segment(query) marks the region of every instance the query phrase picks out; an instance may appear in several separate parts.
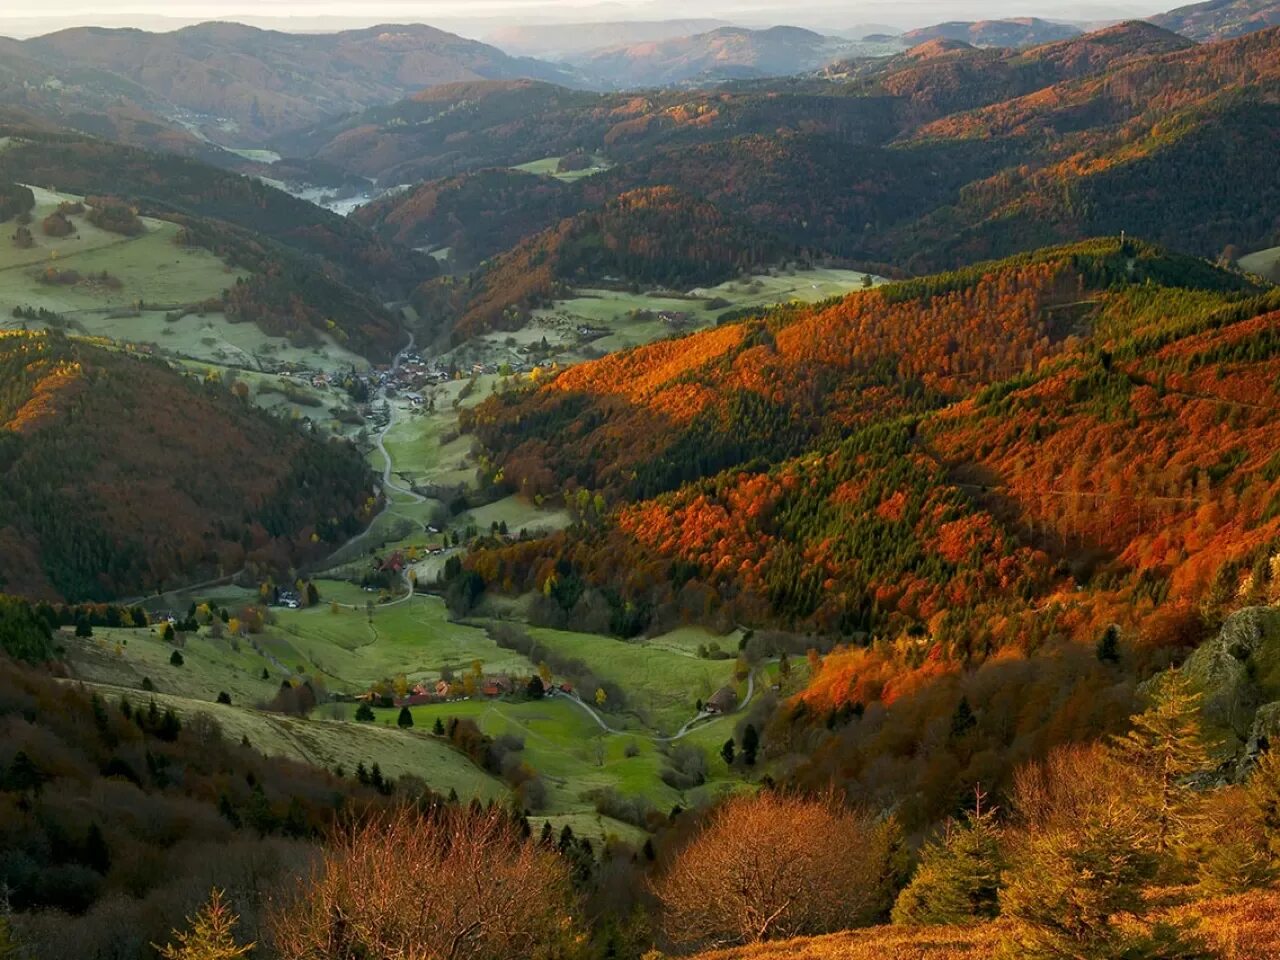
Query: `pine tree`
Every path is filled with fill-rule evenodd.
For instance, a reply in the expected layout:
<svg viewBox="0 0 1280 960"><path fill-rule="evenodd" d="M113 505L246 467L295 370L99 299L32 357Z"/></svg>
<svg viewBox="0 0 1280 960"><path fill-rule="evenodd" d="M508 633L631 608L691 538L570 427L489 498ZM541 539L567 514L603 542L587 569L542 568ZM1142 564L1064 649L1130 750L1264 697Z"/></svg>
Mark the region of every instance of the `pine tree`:
<svg viewBox="0 0 1280 960"><path fill-rule="evenodd" d="M753 724L747 724L742 735L742 754L743 762L748 766L754 766L756 762L759 744L759 735Z"/></svg>
<svg viewBox="0 0 1280 960"><path fill-rule="evenodd" d="M411 712L407 706L403 706L401 709L397 719L397 725L403 729L411 728L414 724L414 720Z"/></svg>
<svg viewBox="0 0 1280 960"><path fill-rule="evenodd" d="M966 696L962 696L953 713L950 726L951 738L957 739L963 736L977 725L977 719Z"/></svg>
<svg viewBox="0 0 1280 960"><path fill-rule="evenodd" d="M1156 683L1147 709L1133 718L1133 730L1116 742L1116 748L1123 762L1143 774L1141 781L1146 787L1134 800L1147 819L1154 848L1158 855L1164 856L1183 843L1197 818L1194 791L1188 783L1189 777L1210 768L1211 762L1201 734L1200 695L1192 691L1188 679L1179 671L1170 671Z"/></svg>
<svg viewBox="0 0 1280 960"><path fill-rule="evenodd" d="M437 717L435 720L432 731L435 736L443 736L445 733L445 729L441 718Z"/></svg>
<svg viewBox="0 0 1280 960"><path fill-rule="evenodd" d="M233 932L239 917L225 904L223 892L214 887L209 902L192 917L188 918L189 930L185 932L174 931L175 942L163 947L155 945L163 960L236 960L249 954L256 944L238 945Z"/></svg>
<svg viewBox="0 0 1280 960"><path fill-rule="evenodd" d="M1115 923L1117 916L1139 916L1145 911L1141 888L1154 877L1158 861L1150 853L1147 833L1140 814L1124 805L1097 806L1079 825L1034 835L1007 877L999 898L1002 915L1012 920L1000 954L1007 960L1068 960L1073 957L1106 960L1170 960L1207 955L1182 929L1165 924Z"/></svg>
<svg viewBox="0 0 1280 960"><path fill-rule="evenodd" d="M375 717L372 709L367 702L362 702L357 708L355 715L356 722L372 722Z"/></svg>
<svg viewBox="0 0 1280 960"><path fill-rule="evenodd" d="M1095 648L1096 657L1100 662L1118 664L1120 660L1119 639L1119 629L1113 624L1108 626L1099 639Z"/></svg>
<svg viewBox="0 0 1280 960"><path fill-rule="evenodd" d="M1257 821L1266 839L1268 856L1274 867L1280 869L1280 753L1270 750L1260 757L1246 785L1246 794L1252 815Z"/></svg>
<svg viewBox="0 0 1280 960"><path fill-rule="evenodd" d="M899 895L892 912L893 923L911 925L934 924L950 925L971 923L994 917L999 913L998 895L1005 862L1000 849L1001 838L993 809L983 809L984 796L979 792L975 811L961 822L949 824L942 841L926 844L921 853L921 862L908 886Z"/></svg>
<svg viewBox="0 0 1280 960"><path fill-rule="evenodd" d="M735 758L735 748L733 739L727 739L721 750L721 755L727 765L733 765Z"/></svg>

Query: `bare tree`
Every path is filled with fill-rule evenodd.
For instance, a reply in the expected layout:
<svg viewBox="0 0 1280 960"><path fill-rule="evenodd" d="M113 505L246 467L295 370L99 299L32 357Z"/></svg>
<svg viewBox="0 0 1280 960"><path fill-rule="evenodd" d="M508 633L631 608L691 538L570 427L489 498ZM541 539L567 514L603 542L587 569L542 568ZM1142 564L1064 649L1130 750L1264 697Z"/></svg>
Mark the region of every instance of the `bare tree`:
<svg viewBox="0 0 1280 960"><path fill-rule="evenodd" d="M369 956L403 960L498 960L514 956L549 958L569 956L574 950L573 897L568 870L559 856L525 838L506 813L439 805L425 814L405 806L343 829L332 838L310 881L303 882L293 899L274 905L270 920L277 951L282 960L358 960Z"/></svg>
<svg viewBox="0 0 1280 960"><path fill-rule="evenodd" d="M817 800L767 793L756 796L732 798L712 814L704 829L675 859L653 888L663 907L665 933L676 944L725 945L818 934L868 923L885 904L884 874L895 829L894 825L842 807L832 798Z"/></svg>

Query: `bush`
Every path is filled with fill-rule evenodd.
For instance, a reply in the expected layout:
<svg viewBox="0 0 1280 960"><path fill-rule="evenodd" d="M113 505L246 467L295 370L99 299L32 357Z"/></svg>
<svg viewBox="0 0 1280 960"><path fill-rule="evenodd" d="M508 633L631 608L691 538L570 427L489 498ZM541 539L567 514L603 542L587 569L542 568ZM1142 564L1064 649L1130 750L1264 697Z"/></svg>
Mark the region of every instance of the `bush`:
<svg viewBox="0 0 1280 960"><path fill-rule="evenodd" d="M821 934L870 923L885 906L886 891L883 879L896 832L893 825L839 806L833 799L813 800L764 792L758 796L733 798L711 813L705 827L679 854L653 887L662 907L665 932L675 944L737 944Z"/></svg>
<svg viewBox="0 0 1280 960"><path fill-rule="evenodd" d="M174 650L171 655L169 661L171 666L179 667L183 666L185 661L182 654L179 650Z"/></svg>
<svg viewBox="0 0 1280 960"><path fill-rule="evenodd" d="M88 201L90 208L87 218L90 223L101 229L127 236L136 236L145 232L145 227L134 209L118 199L107 197L89 197Z"/></svg>
<svg viewBox="0 0 1280 960"><path fill-rule="evenodd" d="M59 238L71 235L75 229L73 224L61 212L54 212L42 221L42 231L46 236Z"/></svg>
<svg viewBox="0 0 1280 960"><path fill-rule="evenodd" d="M312 879L301 883L293 899L276 908L269 918L277 955L283 960L311 960L318 957L440 956L461 960L505 960L510 957L564 957L576 937L572 918L577 916L567 862L554 852L521 835L520 827L503 811L444 806L423 815L406 807L379 815L339 832L330 842Z"/></svg>

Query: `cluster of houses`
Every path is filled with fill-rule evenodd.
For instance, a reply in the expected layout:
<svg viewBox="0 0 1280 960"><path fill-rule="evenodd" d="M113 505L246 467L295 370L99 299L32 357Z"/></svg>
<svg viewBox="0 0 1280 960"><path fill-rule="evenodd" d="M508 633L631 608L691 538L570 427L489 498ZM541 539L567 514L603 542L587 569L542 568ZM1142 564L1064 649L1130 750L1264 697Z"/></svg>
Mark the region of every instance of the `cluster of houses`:
<svg viewBox="0 0 1280 960"><path fill-rule="evenodd" d="M428 360L418 353L409 353L402 358L399 366L395 368L388 364L375 365L371 378L371 387L385 387L389 396L403 395L412 400L415 395L421 403L421 393L424 389L446 383L453 379L457 371L435 360Z"/></svg>

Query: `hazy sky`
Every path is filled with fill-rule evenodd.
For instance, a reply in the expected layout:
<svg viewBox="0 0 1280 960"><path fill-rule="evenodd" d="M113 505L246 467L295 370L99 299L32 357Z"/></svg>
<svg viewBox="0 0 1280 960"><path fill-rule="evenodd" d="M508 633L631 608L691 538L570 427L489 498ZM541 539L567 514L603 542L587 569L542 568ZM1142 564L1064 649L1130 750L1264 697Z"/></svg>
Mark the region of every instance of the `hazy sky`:
<svg viewBox="0 0 1280 960"><path fill-rule="evenodd" d="M951 20L1031 15L1064 20L1107 20L1148 15L1178 4L1178 0L1033 0L845 0L698 0L616 0L606 3L595 0L367 0L358 4L345 0L77 0L1 0L0 5L0 34L29 35L74 25L91 24L165 29L200 20L225 19L285 29L337 29L380 22L426 22L478 37L498 22L527 22L714 17L750 25L785 23L817 28L844 29L860 24L881 23L904 28Z"/></svg>

